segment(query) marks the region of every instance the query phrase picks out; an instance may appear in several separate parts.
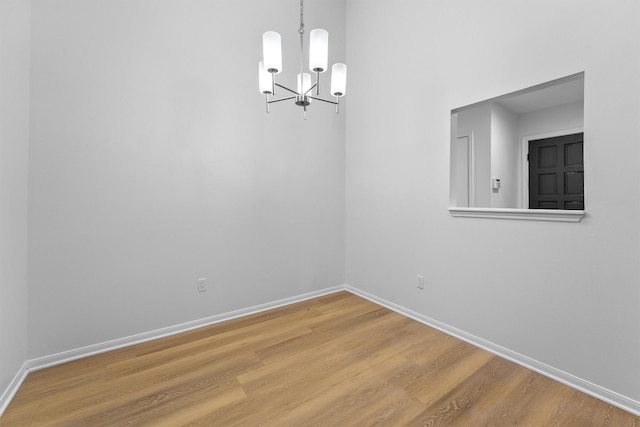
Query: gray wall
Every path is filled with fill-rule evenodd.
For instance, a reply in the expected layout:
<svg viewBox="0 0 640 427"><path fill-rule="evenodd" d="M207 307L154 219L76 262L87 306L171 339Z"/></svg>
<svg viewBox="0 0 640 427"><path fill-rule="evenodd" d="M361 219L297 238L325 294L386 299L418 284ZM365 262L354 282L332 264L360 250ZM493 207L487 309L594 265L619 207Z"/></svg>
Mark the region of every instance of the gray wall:
<svg viewBox="0 0 640 427"><path fill-rule="evenodd" d="M347 47L350 70L350 86L347 131L347 282L351 285L576 376L639 401L640 397L640 269L640 169L636 166L640 153L638 118L640 114L640 3L634 0L596 1L567 0L561 1L498 0L490 1L348 0L347 5ZM581 71L585 71L585 182L587 217L577 224L451 217L448 212L450 110ZM416 274L425 275L426 287L421 291L416 288ZM378 87L385 97L372 95Z"/></svg>
<svg viewBox="0 0 640 427"><path fill-rule="evenodd" d="M262 33L270 29L282 33L285 71L278 78L293 87L298 66L298 3L284 0L251 2L198 0L174 1L116 0L33 0L29 245L30 251L29 358L35 358L235 310L344 283L344 115L336 115L331 106L313 104L306 122L300 109L291 103L276 104L267 116L262 95L258 92L257 65L262 58ZM305 11L308 30L323 24L330 33L330 62L345 62L345 3L341 0L310 2ZM196 293L197 278L208 278L208 292Z"/></svg>
<svg viewBox="0 0 640 427"><path fill-rule="evenodd" d="M27 333L27 181L29 98L29 2L20 0L0 0L0 397L26 359Z"/></svg>

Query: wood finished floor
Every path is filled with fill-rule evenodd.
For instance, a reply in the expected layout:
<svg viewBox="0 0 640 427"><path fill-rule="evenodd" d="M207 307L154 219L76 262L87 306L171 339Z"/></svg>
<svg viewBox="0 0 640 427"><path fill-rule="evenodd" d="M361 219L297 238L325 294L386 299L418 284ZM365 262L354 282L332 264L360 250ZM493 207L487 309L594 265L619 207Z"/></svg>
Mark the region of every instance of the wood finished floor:
<svg viewBox="0 0 640 427"><path fill-rule="evenodd" d="M349 293L342 292L153 341L90 357L32 373L28 376L0 421L0 426L262 426L439 426L640 426L640 418Z"/></svg>

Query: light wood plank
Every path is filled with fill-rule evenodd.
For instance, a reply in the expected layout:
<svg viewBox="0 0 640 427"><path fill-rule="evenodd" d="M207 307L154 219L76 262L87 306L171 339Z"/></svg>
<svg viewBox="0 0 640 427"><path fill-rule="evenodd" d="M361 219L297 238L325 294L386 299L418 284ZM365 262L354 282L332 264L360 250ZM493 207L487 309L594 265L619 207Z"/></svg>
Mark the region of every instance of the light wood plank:
<svg viewBox="0 0 640 427"><path fill-rule="evenodd" d="M329 295L176 335L79 360L30 374L0 420L0 426L229 426L234 425L303 426L320 425L343 426L450 425L525 426L613 426L640 427L640 418L403 316L346 292Z"/></svg>

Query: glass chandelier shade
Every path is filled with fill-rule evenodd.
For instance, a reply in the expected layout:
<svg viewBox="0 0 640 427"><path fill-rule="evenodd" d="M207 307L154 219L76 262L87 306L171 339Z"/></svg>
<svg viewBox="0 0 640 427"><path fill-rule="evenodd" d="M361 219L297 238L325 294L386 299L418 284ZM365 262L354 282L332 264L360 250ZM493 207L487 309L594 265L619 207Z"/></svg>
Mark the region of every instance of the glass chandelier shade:
<svg viewBox="0 0 640 427"><path fill-rule="evenodd" d="M346 82L347 66L342 63L337 63L332 66L331 88L330 91L333 96L340 97L346 95Z"/></svg>
<svg viewBox="0 0 640 427"><path fill-rule="evenodd" d="M323 72L327 70L328 56L328 32L323 29L315 29L310 32L309 66L309 69L314 72Z"/></svg>
<svg viewBox="0 0 640 427"><path fill-rule="evenodd" d="M266 94L272 94L272 78L270 73L266 69L264 65L264 61L259 61L258 65L259 85L259 89L261 93Z"/></svg>
<svg viewBox="0 0 640 427"><path fill-rule="evenodd" d="M267 71L271 73L280 73L282 70L282 59L281 38L280 34L274 31L268 31L263 34L263 54L264 66Z"/></svg>
<svg viewBox="0 0 640 427"><path fill-rule="evenodd" d="M311 75L308 73L303 73L302 75L302 79L300 78L301 74L297 74L297 90L299 95L301 96L305 96L310 90L312 86L311 79ZM302 87L301 85L302 82Z"/></svg>

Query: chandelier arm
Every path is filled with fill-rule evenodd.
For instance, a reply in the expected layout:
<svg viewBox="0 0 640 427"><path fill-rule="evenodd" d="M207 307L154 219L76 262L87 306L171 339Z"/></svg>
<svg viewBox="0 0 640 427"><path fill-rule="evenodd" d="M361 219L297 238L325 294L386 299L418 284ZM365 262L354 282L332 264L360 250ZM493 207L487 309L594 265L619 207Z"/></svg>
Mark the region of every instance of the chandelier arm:
<svg viewBox="0 0 640 427"><path fill-rule="evenodd" d="M275 83L275 85L279 87L297 95L299 95L298 92L288 88L288 87L282 85L278 83Z"/></svg>
<svg viewBox="0 0 640 427"><path fill-rule="evenodd" d="M297 98L296 96L290 96L292 97L287 97L273 100L269 100L268 103L269 104L270 104L283 101L289 100Z"/></svg>
<svg viewBox="0 0 640 427"><path fill-rule="evenodd" d="M339 103L334 101L324 99L319 97L309 96L309 98L331 104L336 105Z"/></svg>
<svg viewBox="0 0 640 427"><path fill-rule="evenodd" d="M307 96L310 92L312 92L315 87L316 89L317 83L316 83L308 89L303 95L303 96Z"/></svg>

